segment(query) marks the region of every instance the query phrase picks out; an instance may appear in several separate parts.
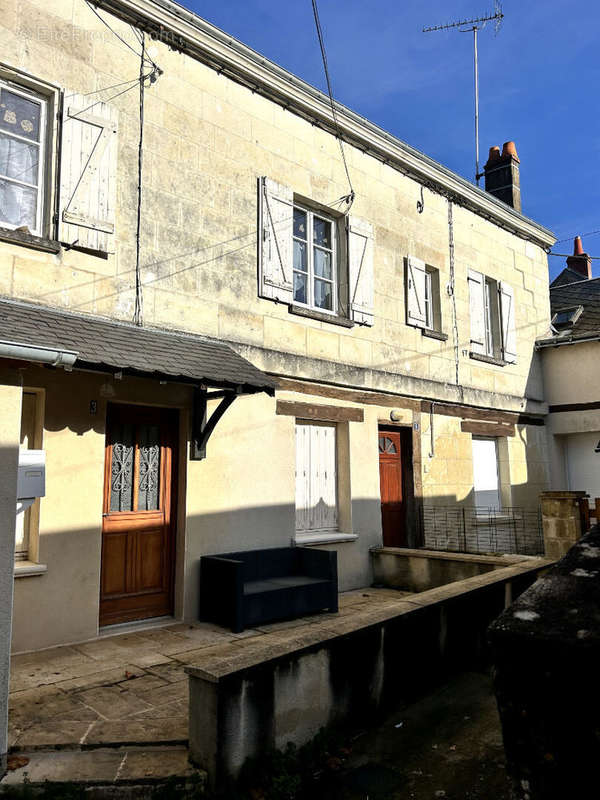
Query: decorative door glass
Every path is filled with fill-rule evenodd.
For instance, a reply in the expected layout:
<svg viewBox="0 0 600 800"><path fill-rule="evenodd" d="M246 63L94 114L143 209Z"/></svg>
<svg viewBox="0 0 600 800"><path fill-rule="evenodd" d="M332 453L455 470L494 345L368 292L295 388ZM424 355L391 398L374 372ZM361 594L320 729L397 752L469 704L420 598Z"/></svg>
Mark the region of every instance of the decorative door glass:
<svg viewBox="0 0 600 800"><path fill-rule="evenodd" d="M159 429L157 425L143 425L138 428L139 436L139 468L138 491L138 510L157 510L159 506L160 447Z"/></svg>
<svg viewBox="0 0 600 800"><path fill-rule="evenodd" d="M379 453L387 453L394 454L397 452L396 447L392 439L386 436L379 436Z"/></svg>
<svg viewBox="0 0 600 800"><path fill-rule="evenodd" d="M133 425L128 423L118 423L113 427L111 441L112 449L110 508L111 512L133 511L133 491L134 457L135 450Z"/></svg>

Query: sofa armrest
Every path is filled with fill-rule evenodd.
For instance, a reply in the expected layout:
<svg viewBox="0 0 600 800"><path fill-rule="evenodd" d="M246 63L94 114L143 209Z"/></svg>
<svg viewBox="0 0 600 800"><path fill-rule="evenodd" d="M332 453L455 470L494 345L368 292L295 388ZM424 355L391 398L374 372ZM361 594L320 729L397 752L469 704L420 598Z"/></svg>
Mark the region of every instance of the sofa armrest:
<svg viewBox="0 0 600 800"><path fill-rule="evenodd" d="M243 573L244 565L241 561L215 556L203 556L200 560L200 619L231 627L236 632L243 630Z"/></svg>

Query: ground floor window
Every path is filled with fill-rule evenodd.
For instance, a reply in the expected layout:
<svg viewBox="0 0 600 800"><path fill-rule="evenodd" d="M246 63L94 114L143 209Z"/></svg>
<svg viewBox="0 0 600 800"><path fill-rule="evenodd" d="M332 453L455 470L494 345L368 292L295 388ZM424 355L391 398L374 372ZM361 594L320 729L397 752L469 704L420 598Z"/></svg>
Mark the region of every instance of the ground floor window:
<svg viewBox="0 0 600 800"><path fill-rule="evenodd" d="M501 497L498 460L498 450L496 438L488 438L472 437L474 504L474 505L496 510L501 509Z"/></svg>
<svg viewBox="0 0 600 800"><path fill-rule="evenodd" d="M24 389L22 399L22 407L20 441L20 447L25 450L42 449L42 407L43 397L40 392ZM39 497L33 505L17 514L16 519L15 560L19 561L32 560L37 560L37 541L39 521Z"/></svg>
<svg viewBox="0 0 600 800"><path fill-rule="evenodd" d="M335 424L317 423L301 420L296 420L296 531L300 533L338 529L337 455L337 433Z"/></svg>

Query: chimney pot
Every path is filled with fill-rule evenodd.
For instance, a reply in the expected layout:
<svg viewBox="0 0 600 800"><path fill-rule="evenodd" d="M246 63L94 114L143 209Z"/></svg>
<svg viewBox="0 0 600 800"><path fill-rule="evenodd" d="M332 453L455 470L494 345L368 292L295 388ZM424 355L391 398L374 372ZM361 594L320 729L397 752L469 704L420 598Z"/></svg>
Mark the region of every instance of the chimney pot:
<svg viewBox="0 0 600 800"><path fill-rule="evenodd" d="M489 152L488 163L495 161L500 159L501 155L500 154L500 150L499 146L494 146L489 148Z"/></svg>
<svg viewBox="0 0 600 800"><path fill-rule="evenodd" d="M512 157L519 161L516 148L514 141L508 141L503 144L502 155L501 157L504 158Z"/></svg>
<svg viewBox="0 0 600 800"><path fill-rule="evenodd" d="M567 257L567 267L582 276L582 278L588 280L592 278L591 259L589 255L584 252L582 241L580 236L576 236L574 240L574 255Z"/></svg>

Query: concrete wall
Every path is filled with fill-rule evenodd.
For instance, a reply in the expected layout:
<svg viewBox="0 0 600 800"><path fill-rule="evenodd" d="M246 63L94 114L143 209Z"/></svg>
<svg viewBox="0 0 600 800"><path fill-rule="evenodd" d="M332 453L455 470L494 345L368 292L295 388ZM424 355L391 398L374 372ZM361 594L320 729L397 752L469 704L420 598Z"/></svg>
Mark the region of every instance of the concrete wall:
<svg viewBox="0 0 600 800"><path fill-rule="evenodd" d="M439 552L427 550L415 550L384 547L372 552L373 567L375 584L411 592L421 592L451 583L493 571L524 560L522 556L508 556L498 557Z"/></svg>
<svg viewBox="0 0 600 800"><path fill-rule="evenodd" d="M264 755L274 748L284 749L289 741L299 747L312 739L323 726L363 726L418 696L454 669L486 664L485 629L504 607L512 592L516 596L533 583L538 570L548 564L540 559L408 597L377 607L351 607L351 613L338 619L315 620L310 626L273 632L262 638L255 648L240 647L237 653L213 647L200 666L190 666L190 759L207 770L211 785L225 786L237 776L246 758Z"/></svg>
<svg viewBox="0 0 600 800"><path fill-rule="evenodd" d="M0 776L4 774L6 766L7 740L8 696L10 669L9 661L12 619L13 593L13 563L14 559L18 453L21 415L21 380L19 371L0 366L0 407L3 411L0 415Z"/></svg>

